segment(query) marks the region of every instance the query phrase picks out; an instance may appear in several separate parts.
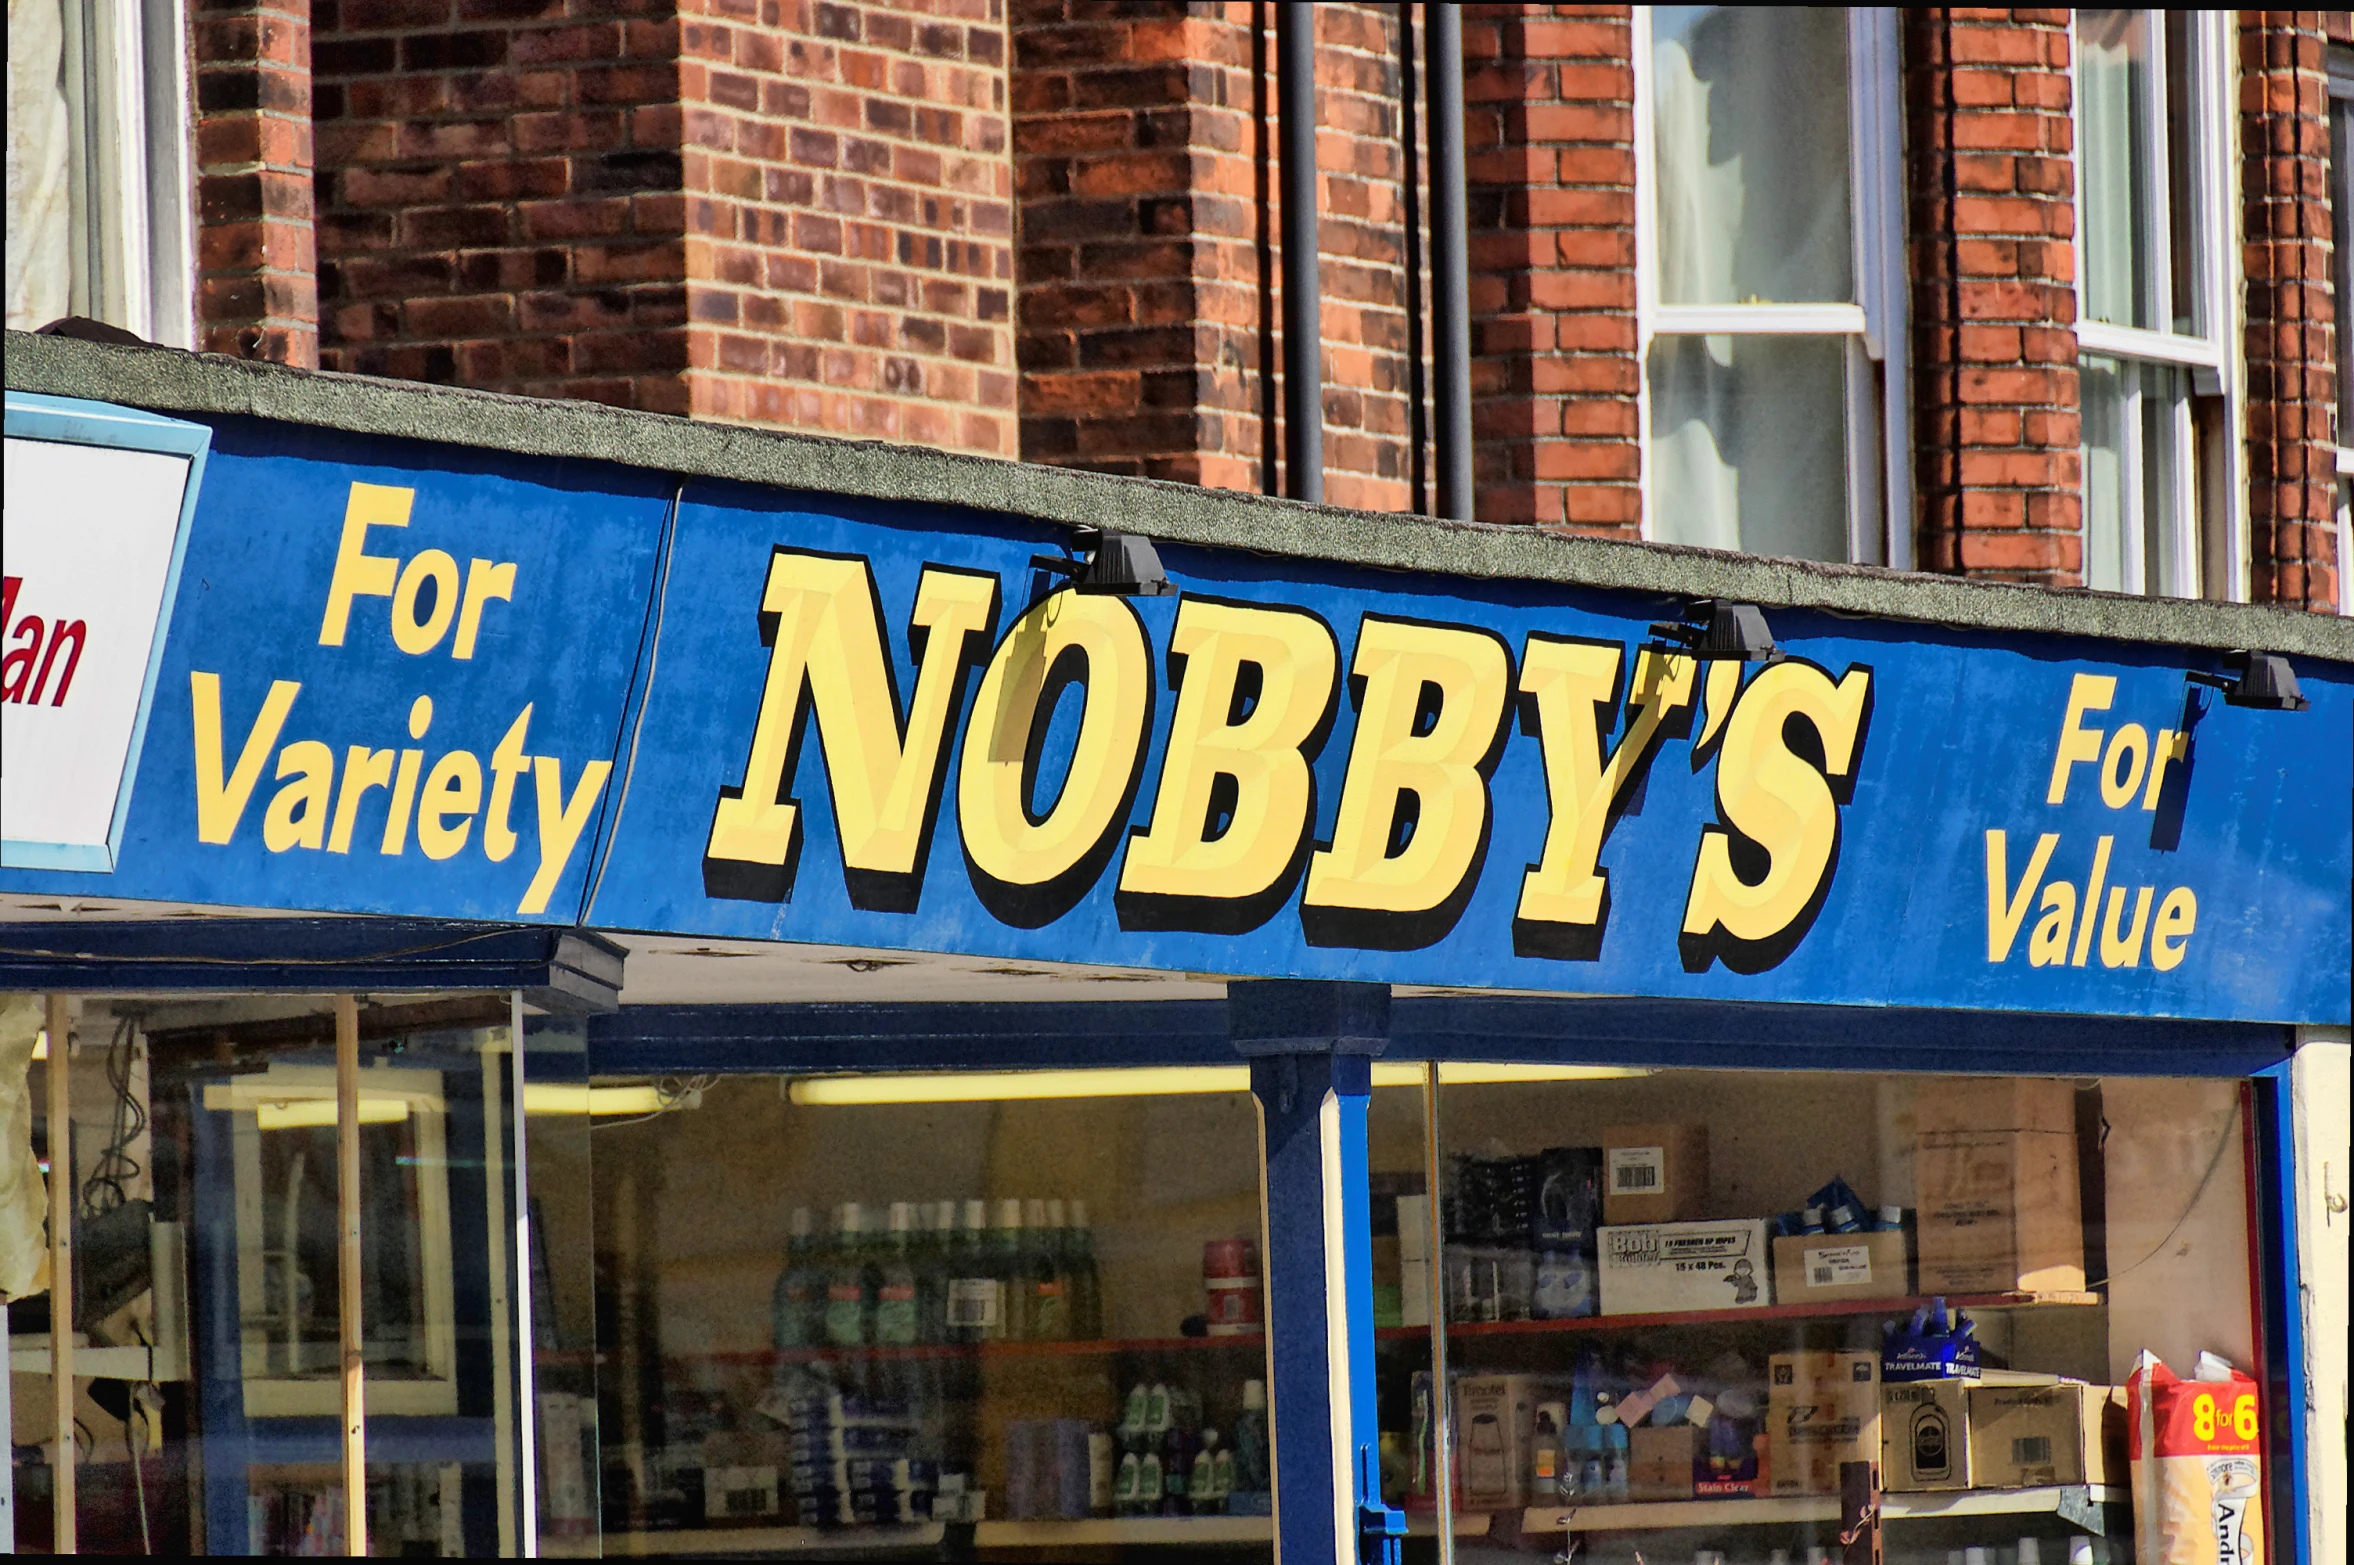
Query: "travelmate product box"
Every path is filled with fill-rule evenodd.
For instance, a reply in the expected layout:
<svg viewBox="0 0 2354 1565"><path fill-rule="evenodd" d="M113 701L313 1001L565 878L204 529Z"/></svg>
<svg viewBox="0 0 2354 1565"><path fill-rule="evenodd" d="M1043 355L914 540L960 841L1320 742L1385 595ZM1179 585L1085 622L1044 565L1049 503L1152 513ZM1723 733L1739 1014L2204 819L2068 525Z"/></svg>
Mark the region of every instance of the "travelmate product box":
<svg viewBox="0 0 2354 1565"><path fill-rule="evenodd" d="M1771 1260L1764 1219L1734 1220L1607 1226L1600 1230L1600 1307L1603 1315L1665 1313L1765 1307L1772 1303Z"/></svg>

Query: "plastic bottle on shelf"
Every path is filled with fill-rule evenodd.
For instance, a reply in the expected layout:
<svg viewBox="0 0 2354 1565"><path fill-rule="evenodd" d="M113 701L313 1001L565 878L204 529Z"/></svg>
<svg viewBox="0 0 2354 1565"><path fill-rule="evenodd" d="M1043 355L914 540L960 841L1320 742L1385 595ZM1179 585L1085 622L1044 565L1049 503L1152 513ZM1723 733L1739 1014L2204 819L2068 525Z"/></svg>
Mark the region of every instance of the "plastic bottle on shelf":
<svg viewBox="0 0 2354 1565"><path fill-rule="evenodd" d="M929 1232L919 1236L923 1242L917 1247L915 1263L918 1309L917 1340L923 1344L939 1344L949 1341L947 1295L955 1267L956 1206L953 1200L922 1204L918 1212Z"/></svg>
<svg viewBox="0 0 2354 1565"><path fill-rule="evenodd" d="M999 1201L997 1223L991 1234L990 1274L1000 1282L1002 1326L990 1336L995 1340L1022 1340L1031 1337L1032 1305L1024 1255L1022 1200L1009 1197Z"/></svg>
<svg viewBox="0 0 2354 1565"><path fill-rule="evenodd" d="M1074 1199L1068 1205L1068 1223L1063 1236L1064 1265L1069 1281L1069 1309L1072 1336L1078 1340L1094 1341L1103 1339L1104 1325L1100 1279L1094 1252L1087 1202Z"/></svg>
<svg viewBox="0 0 2354 1565"><path fill-rule="evenodd" d="M824 1308L825 1341L836 1347L858 1347L872 1341L874 1291L864 1233L864 1210L858 1202L847 1202L836 1210L836 1245L829 1269Z"/></svg>
<svg viewBox="0 0 2354 1565"><path fill-rule="evenodd" d="M969 1198L964 1204L962 1225L958 1231L947 1295L947 1331L951 1342L975 1343L1004 1336L1003 1284L993 1272L988 1238L986 1202Z"/></svg>
<svg viewBox="0 0 2354 1565"><path fill-rule="evenodd" d="M1160 1513L1165 1493L1165 1475L1161 1453L1157 1447L1149 1447L1139 1455L1139 1477L1136 1499L1136 1515L1154 1515Z"/></svg>
<svg viewBox="0 0 2354 1565"><path fill-rule="evenodd" d="M1263 1493L1270 1488L1271 1480L1266 1414L1267 1398L1265 1381L1247 1378L1242 1385L1241 1411L1236 1420L1233 1435L1234 1481L1231 1492Z"/></svg>
<svg viewBox="0 0 2354 1565"><path fill-rule="evenodd" d="M1189 1472L1187 1490L1191 1513L1198 1516L1221 1514L1224 1510L1224 1492L1219 1479L1219 1458L1222 1454L1218 1430L1206 1426L1200 1433L1198 1449Z"/></svg>
<svg viewBox="0 0 2354 1565"><path fill-rule="evenodd" d="M823 1298L827 1281L810 1209L796 1206L792 1213L784 1262L772 1295L772 1327L775 1347L781 1350L806 1349L823 1341Z"/></svg>
<svg viewBox="0 0 2354 1565"><path fill-rule="evenodd" d="M910 1346L918 1340L918 1291L912 1252L915 1235L914 1204L902 1201L889 1205L887 1236L876 1264L876 1284L872 1340L879 1345Z"/></svg>
<svg viewBox="0 0 2354 1565"><path fill-rule="evenodd" d="M1606 1481L1607 1496L1609 1503L1623 1503L1629 1498L1630 1484L1629 1464L1630 1444L1629 1432L1623 1424L1612 1424L1604 1429L1608 1445L1608 1461Z"/></svg>
<svg viewBox="0 0 2354 1565"><path fill-rule="evenodd" d="M1056 1250L1056 1235L1059 1225L1048 1201L1033 1197L1024 1204L1024 1231L1021 1251L1028 1316L1026 1336L1036 1340L1067 1340L1069 1336L1068 1297Z"/></svg>

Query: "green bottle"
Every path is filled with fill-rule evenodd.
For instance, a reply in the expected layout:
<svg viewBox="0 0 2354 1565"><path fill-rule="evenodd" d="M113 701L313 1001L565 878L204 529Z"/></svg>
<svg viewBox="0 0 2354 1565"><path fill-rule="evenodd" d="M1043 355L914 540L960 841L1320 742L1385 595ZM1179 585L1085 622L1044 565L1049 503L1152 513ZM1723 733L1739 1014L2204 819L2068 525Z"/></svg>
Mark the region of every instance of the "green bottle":
<svg viewBox="0 0 2354 1565"><path fill-rule="evenodd" d="M916 1272L918 1295L918 1342L935 1346L952 1340L949 1325L948 1296L956 1265L956 1205L952 1200L924 1204L919 1210L929 1227L917 1249Z"/></svg>
<svg viewBox="0 0 2354 1565"><path fill-rule="evenodd" d="M912 1346L918 1341L919 1317L918 1287L912 1252L915 1239L915 1209L912 1202L892 1202L888 1215L888 1234L874 1269L876 1278L873 1342L887 1346Z"/></svg>
<svg viewBox="0 0 2354 1565"><path fill-rule="evenodd" d="M820 1244L815 1236L812 1215L807 1207L795 1207L784 1262L772 1299L774 1344L780 1351L816 1347L824 1338L824 1301L828 1280Z"/></svg>
<svg viewBox="0 0 2354 1565"><path fill-rule="evenodd" d="M997 1227L991 1233L990 1274L999 1282L1004 1315L1000 1329L991 1335L991 1340L1023 1340L1031 1337L1032 1301L1023 1242L1023 1204L1019 1198L1004 1198L999 1202Z"/></svg>
<svg viewBox="0 0 2354 1565"><path fill-rule="evenodd" d="M1030 1307L1028 1337L1051 1342L1070 1339L1067 1285L1059 1260L1060 1202L1034 1198L1025 1203L1025 1278Z"/></svg>
<svg viewBox="0 0 2354 1565"><path fill-rule="evenodd" d="M992 1258L986 1232L987 1210L985 1201L971 1198L964 1203L963 1222L957 1233L948 1286L947 1325L950 1342L972 1343L1004 1337L1003 1285L992 1269Z"/></svg>
<svg viewBox="0 0 2354 1565"><path fill-rule="evenodd" d="M849 1202L840 1207L837 1218L838 1239L829 1272L824 1311L826 1341L837 1347L860 1347L874 1340L875 1277L864 1228L864 1214L859 1202Z"/></svg>
<svg viewBox="0 0 2354 1565"><path fill-rule="evenodd" d="M1100 1341L1105 1333L1100 1280L1093 1249L1087 1204L1082 1200L1073 1200L1069 1207L1069 1222L1063 1233L1063 1265L1068 1278L1068 1305L1071 1334L1076 1340Z"/></svg>

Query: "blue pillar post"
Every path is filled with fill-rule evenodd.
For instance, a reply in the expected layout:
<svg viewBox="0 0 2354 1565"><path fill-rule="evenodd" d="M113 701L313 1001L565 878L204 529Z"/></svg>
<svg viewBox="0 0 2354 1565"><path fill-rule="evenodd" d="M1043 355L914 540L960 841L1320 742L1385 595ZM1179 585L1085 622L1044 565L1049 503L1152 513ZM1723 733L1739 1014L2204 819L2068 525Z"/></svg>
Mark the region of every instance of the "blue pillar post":
<svg viewBox="0 0 2354 1565"><path fill-rule="evenodd" d="M1261 1112L1266 1170L1266 1300L1274 1376L1272 1407L1279 1565L1375 1565L1395 1555L1403 1521L1380 1505L1376 1446L1366 1117L1372 1058L1387 1045L1390 995L1386 984L1253 979L1228 985L1230 1036L1251 1065L1252 1089Z"/></svg>

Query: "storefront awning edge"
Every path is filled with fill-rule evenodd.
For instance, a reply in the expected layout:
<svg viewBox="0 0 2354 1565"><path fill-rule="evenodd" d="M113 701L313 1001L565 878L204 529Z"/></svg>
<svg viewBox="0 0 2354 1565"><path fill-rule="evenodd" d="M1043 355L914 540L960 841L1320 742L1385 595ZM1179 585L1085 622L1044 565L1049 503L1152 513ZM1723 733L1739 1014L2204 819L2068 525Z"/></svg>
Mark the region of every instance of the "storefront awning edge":
<svg viewBox="0 0 2354 1565"><path fill-rule="evenodd" d="M2221 649L2253 648L2354 662L2354 622L2267 606L2081 592L1562 535L1530 527L1448 523L883 443L756 429L608 407L322 372L159 348L132 348L10 331L5 338L8 389L112 402L162 412L253 416L302 425L876 499L949 504L1070 524L1107 522L1157 539L1392 570L1563 583L1680 597L1710 597L1994 631L2064 635Z"/></svg>

